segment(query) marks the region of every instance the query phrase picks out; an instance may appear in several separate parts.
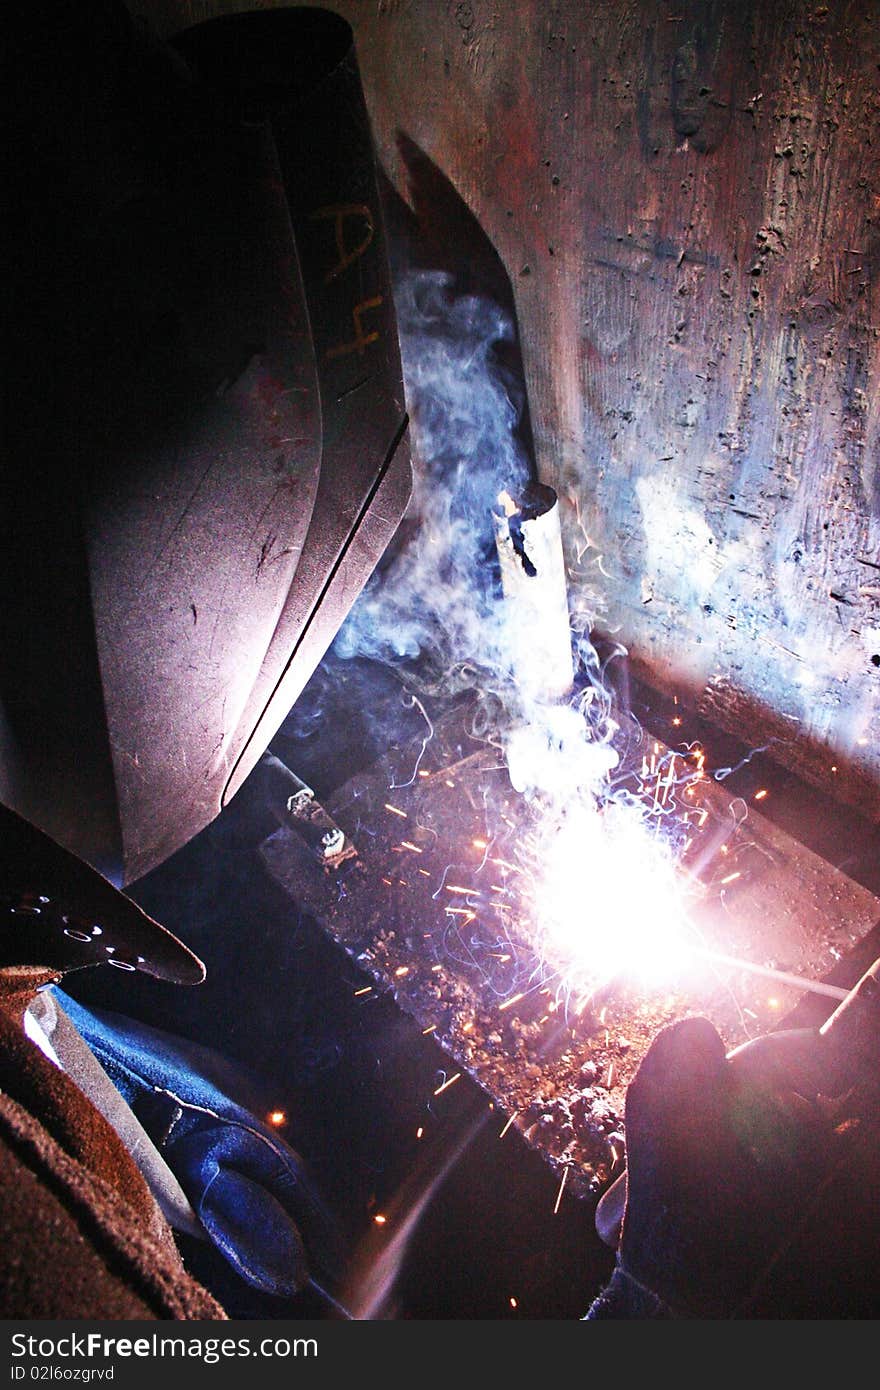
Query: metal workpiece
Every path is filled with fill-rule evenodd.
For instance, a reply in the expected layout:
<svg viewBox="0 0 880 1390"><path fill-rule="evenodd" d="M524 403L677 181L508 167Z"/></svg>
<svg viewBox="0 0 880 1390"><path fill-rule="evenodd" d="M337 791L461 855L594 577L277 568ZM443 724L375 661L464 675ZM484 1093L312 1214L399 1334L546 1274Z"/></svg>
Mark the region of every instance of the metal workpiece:
<svg viewBox="0 0 880 1390"><path fill-rule="evenodd" d="M574 1195L594 1196L621 1172L625 1161L625 1100L627 1087L658 1031L696 1012L711 1021L731 1049L776 1026L805 992L824 1021L848 983L841 978L829 997L810 992L880 919L879 900L753 811L745 821L732 816L729 792L678 754L678 799L663 823L667 834L674 816L688 833L680 868L687 908L696 930L683 937L701 949L683 953L677 968L652 987L638 955L612 979L581 948L584 934L601 954L612 935L627 934L624 882L615 882L614 915L589 938L608 865L599 859L570 909L584 920L572 948L539 921L558 884L547 879L540 833L547 809L516 792L495 744L473 745L471 710L464 703L433 721L433 739L400 744L327 796L327 814L358 837L362 848L355 874L323 872L305 848L299 822L289 818L259 848L269 875L367 975L376 994L388 992L450 1058L450 1076L465 1072L480 1085L529 1145L543 1154ZM658 813L672 754L655 739L643 773L639 744L630 749L615 773L618 788L644 786ZM655 934L672 932L653 901L646 910ZM586 850L572 878L587 864Z"/></svg>

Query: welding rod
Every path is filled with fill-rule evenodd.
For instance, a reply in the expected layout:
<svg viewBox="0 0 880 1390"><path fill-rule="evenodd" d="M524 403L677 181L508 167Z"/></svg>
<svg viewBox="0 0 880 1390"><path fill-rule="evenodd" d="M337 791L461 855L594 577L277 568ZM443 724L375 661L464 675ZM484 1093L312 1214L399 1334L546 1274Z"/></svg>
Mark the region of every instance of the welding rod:
<svg viewBox="0 0 880 1390"><path fill-rule="evenodd" d="M822 995L842 1001L848 999L851 992L843 988L753 963L744 959L728 956L706 948L690 947L694 954L715 963L750 972L790 987Z"/></svg>
<svg viewBox="0 0 880 1390"><path fill-rule="evenodd" d="M827 1036L833 1027L838 1026L846 1011L854 1007L857 1002L877 1002L880 991L880 958L877 958L863 974L852 988L842 993L842 1002L820 1028L820 1035Z"/></svg>
<svg viewBox="0 0 880 1390"><path fill-rule="evenodd" d="M836 1077L841 1093L848 1085L877 1086L878 1019L878 1004L880 1000L880 957L871 964L819 1029L819 1036L825 1050L829 1071Z"/></svg>

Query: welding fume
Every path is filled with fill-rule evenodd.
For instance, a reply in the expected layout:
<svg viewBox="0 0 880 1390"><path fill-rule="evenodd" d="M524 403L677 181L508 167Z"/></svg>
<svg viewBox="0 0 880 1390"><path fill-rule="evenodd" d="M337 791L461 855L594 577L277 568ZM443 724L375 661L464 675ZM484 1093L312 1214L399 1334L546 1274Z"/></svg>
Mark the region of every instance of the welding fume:
<svg viewBox="0 0 880 1390"><path fill-rule="evenodd" d="M302 832L322 867L350 866L356 850L306 782L268 748L376 570L411 503L413 475L401 349L376 160L350 26L321 8L279 8L211 19L161 41L121 2L67 9L38 0L11 18L5 420L7 442L0 751L0 1305L4 1319L229 1320L222 1292L194 1277L182 1252L190 1239L215 1249L228 1277L286 1303L309 1290L329 1319L352 1316L340 1300L347 1254L321 1180L296 1142L241 1100L223 1060L126 1009L126 987L141 976L174 990L199 989L216 965L186 945L187 921L157 922L129 891L221 816L246 783ZM583 1287L584 1319L872 1317L877 1265L873 1226L860 1219L877 1164L876 968L818 1025L764 1037L728 1056L713 1024L691 1017L661 1032L647 1052L626 1096L626 1174L597 1202L596 1223L616 1262L607 1287ZM513 787L547 796L537 773L554 747L575 786L601 784L616 765L611 736L575 744L579 724L557 497L541 480L516 477L490 499L503 603L494 613L513 642L512 686L518 706L506 752ZM99 969L112 979L119 1007L103 1011L77 999L76 978Z"/></svg>

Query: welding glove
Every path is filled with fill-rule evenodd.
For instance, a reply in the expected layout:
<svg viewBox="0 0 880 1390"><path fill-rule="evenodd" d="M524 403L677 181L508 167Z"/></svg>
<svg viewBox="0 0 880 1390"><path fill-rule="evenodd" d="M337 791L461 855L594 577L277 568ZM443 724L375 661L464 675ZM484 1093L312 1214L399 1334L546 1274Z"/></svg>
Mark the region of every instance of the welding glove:
<svg viewBox="0 0 880 1390"><path fill-rule="evenodd" d="M234 1098L234 1072L213 1052L111 1012L89 1009L57 989L57 1001L92 1050L171 1170L190 1203L203 1233L248 1285L271 1295L289 1297L301 1291L316 1271L330 1281L338 1277L341 1254L338 1231L298 1153L269 1125Z"/></svg>
<svg viewBox="0 0 880 1390"><path fill-rule="evenodd" d="M855 1153L822 1091L821 1052L814 1029L779 1035L728 1057L720 1036L708 1019L688 1018L658 1033L629 1087L626 1100L627 1165L624 1209L615 1271L586 1314L587 1318L689 1317L693 1318L866 1316L852 1307L875 1306L869 1284L876 1275L876 1217L865 1230L859 1171L872 1187L877 1147ZM860 1279L855 1251L868 1260L863 1289L855 1287Z"/></svg>

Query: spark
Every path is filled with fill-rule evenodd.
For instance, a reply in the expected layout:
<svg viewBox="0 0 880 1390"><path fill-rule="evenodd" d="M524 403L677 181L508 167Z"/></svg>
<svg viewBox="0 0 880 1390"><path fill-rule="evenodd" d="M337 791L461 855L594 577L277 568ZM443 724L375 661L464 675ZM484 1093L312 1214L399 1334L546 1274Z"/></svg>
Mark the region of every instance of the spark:
<svg viewBox="0 0 880 1390"><path fill-rule="evenodd" d="M569 1171L568 1167L564 1167L563 1173L553 1210L555 1215L558 1213L563 1193L566 1183Z"/></svg>
<svg viewBox="0 0 880 1390"><path fill-rule="evenodd" d="M518 992L500 1004L499 1009L502 1011L511 1007L525 997L523 992Z"/></svg>
<svg viewBox="0 0 880 1390"><path fill-rule="evenodd" d="M570 804L561 816L549 819L539 836L540 878L530 886L529 904L534 918L538 943L545 959L558 964L566 978L565 992L578 998L605 981L635 972L644 984L656 983L681 966L688 927L684 898L685 885L671 849L662 835L650 829L643 816L634 815L632 806L607 801L600 812L588 802ZM585 863L601 867L591 884L589 905L585 906L583 876ZM613 920L616 930L607 929Z"/></svg>
<svg viewBox="0 0 880 1390"><path fill-rule="evenodd" d="M354 992L354 997L359 997L367 994L372 992L374 986L368 985L359 989Z"/></svg>
<svg viewBox="0 0 880 1390"><path fill-rule="evenodd" d="M433 884L423 892L442 905L447 924L435 933L436 950L444 949L447 964L433 963L437 994L456 966L477 972L503 1012L538 994L544 998L543 1011L525 1014L534 1029L557 1038L595 1002L607 1048L615 1026L600 996L622 985L661 995L683 987L682 971L699 959L755 971L781 984L810 989L810 983L708 950L689 912L695 898L716 908L725 888L744 876L731 853L749 810L742 796L730 804L732 820L699 803L714 794L709 777L720 783L764 749L756 749L735 766L707 772L707 752L696 743L683 743L676 752L651 739L637 761L610 777L615 761L597 762L601 774L586 776L561 736L558 746L537 746L537 793L527 777L525 794L512 776L512 787L523 799L490 798L488 786L476 797L465 778L417 769L412 778L434 776L434 785L465 793L476 818L467 824L467 810L459 821L461 840L447 855L449 863L416 870ZM608 717L597 685L593 707L587 699L579 708L590 715L586 743L601 755L605 740L596 736L595 716ZM598 1085L623 1087L627 1067L606 1057ZM385 801L386 813L420 822L420 814ZM473 1038L477 1021L457 1019L455 1033ZM438 1071L437 1097L461 1078ZM421 845L405 839L392 848L426 855ZM558 1212L568 1173L564 1167L554 1210ZM522 1113L517 1110L503 1123L502 1138ZM625 1161L616 1147L610 1146L613 1166ZM756 803L768 797L767 787L751 793ZM460 870L471 882L445 882ZM727 864L707 876L706 869L727 857ZM398 978L411 973L409 964L396 969ZM439 1031L434 1022L421 1031L426 1036ZM554 785L554 764L560 767L559 785ZM684 860L694 842L698 854ZM681 1007L677 996L667 1007ZM762 1008L778 1007L772 998Z"/></svg>
<svg viewBox="0 0 880 1390"><path fill-rule="evenodd" d="M738 771L749 763L756 756L769 750L776 742L787 742L783 740L773 737L766 744L752 750L733 766L727 766L717 769L714 774L715 780L720 782Z"/></svg>
<svg viewBox="0 0 880 1390"><path fill-rule="evenodd" d="M439 1087L434 1090L433 1094L435 1097L441 1094L461 1078L461 1072L457 1072L443 1082Z"/></svg>
<svg viewBox="0 0 880 1390"><path fill-rule="evenodd" d="M391 789L410 786L414 783L419 771L419 765L429 742L434 737L434 730L433 725L420 700L414 695L410 695L410 708L417 707L422 715L428 728L428 733L424 736L412 775L408 782L399 784L392 779Z"/></svg>
<svg viewBox="0 0 880 1390"><path fill-rule="evenodd" d="M275 1127L283 1126L286 1122L286 1113L282 1110L278 1109L270 1112L268 1116L268 1122Z"/></svg>

